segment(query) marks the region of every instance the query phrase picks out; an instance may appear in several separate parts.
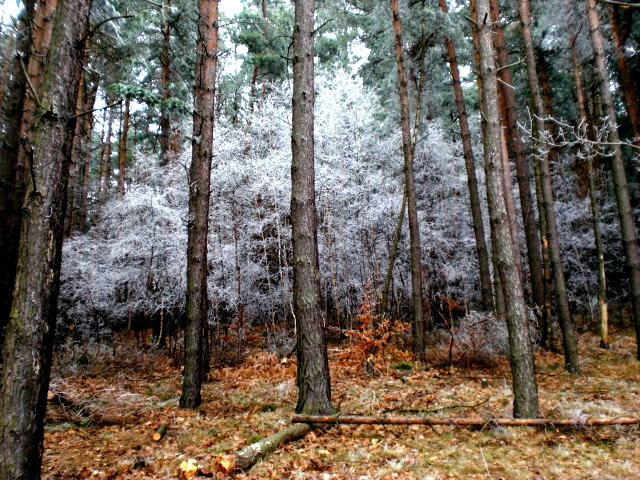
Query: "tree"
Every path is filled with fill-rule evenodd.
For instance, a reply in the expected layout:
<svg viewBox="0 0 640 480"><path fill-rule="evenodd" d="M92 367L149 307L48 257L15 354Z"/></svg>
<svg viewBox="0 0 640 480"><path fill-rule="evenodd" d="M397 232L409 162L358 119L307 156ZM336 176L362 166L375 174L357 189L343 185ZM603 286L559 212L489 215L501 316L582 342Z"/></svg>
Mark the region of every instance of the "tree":
<svg viewBox="0 0 640 480"><path fill-rule="evenodd" d="M540 214L545 214L547 238L553 271L554 284L560 324L563 336L563 345L565 357L565 368L572 373L580 373L576 335L569 307L563 267L561 257L551 181L550 162L549 158L550 150L547 139L546 110L537 72L531 25L531 14L528 0L518 0L518 6L521 22L529 84L532 94L535 111L535 119L538 155L537 160L540 164L543 210Z"/></svg>
<svg viewBox="0 0 640 480"><path fill-rule="evenodd" d="M420 356L424 354L425 341L424 336L425 326L423 316L422 276L422 256L420 244L420 232L417 213L417 206L413 159L413 151L411 139L410 117L407 76L404 63L404 47L398 0L390 0L391 12L394 34L395 55L397 71L398 92L400 103L400 119L402 135L402 146L404 161L405 187L407 197L409 232L410 230L410 253L411 259L410 263L412 288L412 315L413 350L416 355Z"/></svg>
<svg viewBox="0 0 640 480"><path fill-rule="evenodd" d="M493 310L493 297L489 264L489 255L486 243L485 232L476 172L467 112L461 83L455 44L451 38L447 35L445 42L453 85L456 106L463 148L463 152L467 174L471 210L476 244L476 248L480 274L483 309L487 311ZM438 0L443 13L448 14L448 8L446 0Z"/></svg>
<svg viewBox="0 0 640 480"><path fill-rule="evenodd" d="M614 103L609 85L609 79L604 52L603 40L599 22L596 0L585 0L591 41L594 50L597 75L600 88L600 97L605 109L606 123L614 154L611 162L613 182L624 249L627 269L630 281L630 292L637 342L636 358L640 361L640 253L638 249L636 227L632 209L619 134L617 126L617 118Z"/></svg>
<svg viewBox="0 0 640 480"><path fill-rule="evenodd" d="M489 0L476 0L474 16L478 37L481 83L484 106L484 152L487 189L491 226L494 231L494 255L503 290L506 309L510 351L509 355L513 379L514 403L514 417L531 418L539 418L539 411L533 352L526 312L523 292L515 257L503 189L501 128L497 92L497 71L494 56Z"/></svg>
<svg viewBox="0 0 640 480"><path fill-rule="evenodd" d="M88 33L90 0L68 0L59 3L54 19L50 47L43 65L40 87L37 92L32 92L36 105L34 113L35 125L29 136L30 148L28 158L31 175L26 186L21 223L19 256L14 289L14 296L3 349L6 353L3 367L0 397L0 477L16 479L39 479L43 450L43 426L51 366L58 298L66 189L72 139L75 125L75 108L79 82L83 61L83 49Z"/></svg>
<svg viewBox="0 0 640 480"><path fill-rule="evenodd" d="M317 214L315 200L314 137L314 18L315 0L297 0L295 4L293 35L293 68L292 131L291 138L292 152L291 175L291 212L293 259L293 307L296 325L298 367L297 372L297 383L299 390L296 412L332 413L329 367L320 304L320 279L317 243Z"/></svg>
<svg viewBox="0 0 640 480"><path fill-rule="evenodd" d="M187 276L184 378L180 406L186 408L195 408L201 404L201 384L208 370L209 359L208 350L208 323L207 264L211 164L213 156L213 136L215 105L215 87L217 60L218 34L218 0L199 0L199 11L196 72L194 88L194 100L192 158L189 174L189 212L187 258Z"/></svg>

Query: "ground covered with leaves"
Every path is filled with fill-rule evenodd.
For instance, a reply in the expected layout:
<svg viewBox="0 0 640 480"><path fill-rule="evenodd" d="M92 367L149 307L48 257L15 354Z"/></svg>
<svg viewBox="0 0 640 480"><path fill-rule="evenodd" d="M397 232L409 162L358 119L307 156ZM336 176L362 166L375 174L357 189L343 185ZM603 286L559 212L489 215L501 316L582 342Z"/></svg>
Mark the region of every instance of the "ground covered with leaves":
<svg viewBox="0 0 640 480"><path fill-rule="evenodd" d="M486 367L449 366L439 356L422 363L396 357L370 368L360 362L354 341L330 349L333 402L344 414L379 415L424 415L440 417L484 417L488 423L482 428L407 426L338 426L309 434L302 440L283 446L249 471L227 476L216 472L216 460L289 425L297 397L295 360L280 361L273 355L257 348L238 365L214 368L203 390L203 405L195 410L182 410L178 405L181 386L181 369L165 352L144 349L122 339L113 346L98 346L57 355L50 391L45 440L43 479L93 478L98 479L179 478L181 463L194 458L202 473L213 478L264 479L542 479L588 478L625 479L640 478L640 433L637 426L554 428L507 428L492 426L490 419L511 416L512 398L509 364L503 357ZM595 336L583 333L581 341L582 376L564 373L562 355L538 351L537 366L541 409L544 417L574 419L640 417L640 366L631 353L636 349L631 332L613 334L611 350L601 350ZM151 437L160 425L167 425L166 435L158 442Z"/></svg>

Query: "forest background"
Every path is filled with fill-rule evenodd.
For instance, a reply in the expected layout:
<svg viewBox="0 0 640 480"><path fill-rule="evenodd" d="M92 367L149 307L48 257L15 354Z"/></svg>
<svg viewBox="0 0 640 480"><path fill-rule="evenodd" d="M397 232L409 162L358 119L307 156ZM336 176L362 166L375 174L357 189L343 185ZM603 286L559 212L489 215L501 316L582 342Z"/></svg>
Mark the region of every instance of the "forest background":
<svg viewBox="0 0 640 480"><path fill-rule="evenodd" d="M186 290L187 240L192 87L194 79L197 12L185 1L162 2L93 2L91 21L96 28L87 47L77 107L78 117L69 182L56 343L75 351L79 345L114 341L116 331L142 331L142 341L182 351L173 334L183 320ZM599 327L604 347L609 341L601 324L603 299L612 307L612 321L626 328L633 323L634 298L628 276L611 165L617 144L623 158L632 206L639 204L637 149L638 8L634 5L600 4L610 88L621 142L613 138L583 2L533 2L532 34L550 135L541 143L534 91L526 70L519 14L513 1L499 5L511 79L506 88L515 92L519 135L528 158L529 188L538 195L529 212L544 225L547 214L541 184L535 184L535 158L550 157L558 251L566 285L566 301L580 332ZM293 347L290 144L292 80L290 51L293 13L291 2L265 1L239 3L243 8L221 18L216 95L215 152L211 184L207 270L212 349L222 364L241 348L253 327L259 327L265 348L286 357ZM398 320L414 318L409 227L397 228L405 190L393 33L386 2L317 1L315 145L319 257L322 308L328 332L338 336L358 329L364 306L378 304L390 270L389 301L382 314ZM472 25L466 2L448 2L446 15L440 2L416 1L401 4L414 134L413 153L421 251L420 271L427 349L455 335L457 354L464 356L471 345L486 357L508 353L507 327L483 295L476 219L472 219L469 180L446 46L454 39L458 60L468 74L461 84L469 117L472 156L484 226L489 231L484 171L481 96L476 88ZM533 217L521 212L521 174L514 171L510 179L512 229L533 335L545 348L556 349L560 330L554 318L562 315L561 292L551 293L551 276L559 267L546 264L546 302L535 302L526 222ZM2 25L2 84L6 85L20 29ZM599 257L605 259L606 297L599 276ZM393 270L388 268L396 236L399 241ZM598 252L594 223L599 223L602 251ZM575 72L580 71L583 84L576 89ZM583 94L585 114L576 93ZM513 140L505 139L505 153Z"/></svg>

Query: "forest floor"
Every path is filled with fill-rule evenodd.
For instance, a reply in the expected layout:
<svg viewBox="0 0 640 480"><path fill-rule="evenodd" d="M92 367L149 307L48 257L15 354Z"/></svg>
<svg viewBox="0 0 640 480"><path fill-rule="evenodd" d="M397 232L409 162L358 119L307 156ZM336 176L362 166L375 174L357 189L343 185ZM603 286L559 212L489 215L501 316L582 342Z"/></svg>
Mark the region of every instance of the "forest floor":
<svg viewBox="0 0 640 480"><path fill-rule="evenodd" d="M116 347L98 346L57 355L50 388L42 478L47 479L164 479L179 478L181 462L193 458L212 478L265 479L570 479L640 479L640 433L637 426L556 428L496 427L488 423L484 428L344 425L310 433L303 439L283 446L247 472L229 476L214 472L216 460L289 425L297 399L295 358L282 363L273 355L256 349L235 366L213 368L208 382L203 386L203 406L191 411L178 408L182 371L164 352L135 347L135 342L120 340ZM397 364L410 370L386 368L371 375L350 360L350 345L329 348L334 403L344 414L379 415L427 415L439 417L512 417L511 371L505 358L487 367L449 367L440 361ZM574 419L640 416L640 365L634 360L635 340L630 332L613 332L611 350L601 350L594 334L581 334L582 376L565 373L561 355L544 352L537 353L540 406L544 417ZM167 424L167 435L156 443L151 439L156 427Z"/></svg>

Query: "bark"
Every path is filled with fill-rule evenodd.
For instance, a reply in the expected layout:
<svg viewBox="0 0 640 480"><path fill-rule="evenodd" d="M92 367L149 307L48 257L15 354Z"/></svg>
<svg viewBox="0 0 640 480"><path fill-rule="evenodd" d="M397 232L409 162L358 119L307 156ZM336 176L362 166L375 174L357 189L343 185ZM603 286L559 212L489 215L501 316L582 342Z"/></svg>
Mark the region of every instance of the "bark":
<svg viewBox="0 0 640 480"><path fill-rule="evenodd" d="M498 74L501 81L498 87L499 94L502 99L501 108L508 152L513 159L516 167L516 175L527 248L527 254L534 307L541 308L544 303L543 263L541 251L541 245L531 191L531 178L520 131L517 126L517 105L514 88L507 87L513 85L513 81L511 69L507 67L509 63L503 30L497 22L494 41L497 50L498 62L501 68ZM498 0L491 0L492 21L499 22Z"/></svg>
<svg viewBox="0 0 640 480"><path fill-rule="evenodd" d="M201 386L208 369L208 306L207 283L207 250L211 164L213 156L213 136L215 105L215 88L217 61L218 35L218 0L199 0L199 13L196 69L195 73L192 154L192 160L189 172L189 211L187 257L187 276L185 344L185 366L180 406L184 408L195 408L201 404Z"/></svg>
<svg viewBox="0 0 640 480"><path fill-rule="evenodd" d="M482 298L482 306L485 311L493 310L493 298L489 260L489 254L486 239L481 207L481 203L471 141L471 136L461 82L455 45L451 38L445 37L445 43L453 85L456 106L461 135L470 199L470 203L480 276L480 283ZM448 8L446 0L438 0L443 13L448 14Z"/></svg>
<svg viewBox="0 0 640 480"><path fill-rule="evenodd" d="M161 92L160 115L159 123L160 129L160 166L166 165L169 161L171 126L167 104L171 96L171 91L169 87L169 78L171 73L170 54L170 42L171 38L170 17L171 0L164 0L162 5L163 23L161 28L163 37L162 48L160 55L161 73Z"/></svg>
<svg viewBox="0 0 640 480"><path fill-rule="evenodd" d="M471 417L449 418L435 418L400 416L360 416L352 415L330 416L295 415L291 418L293 423L314 424L354 424L377 425L423 425L478 426L483 427L492 425L497 426L574 426L578 427L587 426L622 425L640 425L640 418L634 417L571 419L533 418L489 418Z"/></svg>
<svg viewBox="0 0 640 480"><path fill-rule="evenodd" d="M126 172L127 152L128 135L130 118L130 99L126 97L124 104L124 109L122 113L122 119L118 152L118 179L117 188L120 195L125 195Z"/></svg>
<svg viewBox="0 0 640 480"><path fill-rule="evenodd" d="M317 213L315 201L314 134L314 18L315 0L300 0L295 2L293 42L293 79L292 118L291 212L293 255L293 310L296 323L297 353L298 364L297 373L297 383L299 394L296 409L297 413L330 413L334 410L331 404L331 390L328 357L324 333L320 297L320 280L317 235Z"/></svg>
<svg viewBox="0 0 640 480"><path fill-rule="evenodd" d="M115 109L110 107L109 112L109 116L107 126L107 132L105 142L103 173L103 177L100 181L102 182L102 193L105 198L109 196L111 188L111 170L112 140L111 142L113 131L114 115Z"/></svg>
<svg viewBox="0 0 640 480"><path fill-rule="evenodd" d="M390 0L391 14L395 37L395 55L398 80L398 89L400 101L400 118L402 133L402 142L404 161L404 167L408 212L408 219L410 238L410 256L412 287L412 305L413 319L412 323L413 343L413 350L416 355L420 356L424 355L425 342L424 337L424 331L422 283L421 252L419 226L417 212L417 204L413 165L413 151L411 142L410 115L407 83L407 76L404 61L404 52L402 32L402 26L400 21L398 0Z"/></svg>
<svg viewBox="0 0 640 480"><path fill-rule="evenodd" d="M608 333L608 307L606 291L606 279L604 255L604 248L600 223L599 207L598 206L599 202L593 165L593 152L591 147L587 145L586 158L587 175L594 233L598 271L598 299L600 314L600 335L601 339L600 346L603 348L609 348ZM575 43L575 35L570 38L570 48L571 50L577 101L580 117L580 121L586 123L588 132L593 131L588 122L588 116L583 84L583 72L582 65L578 59Z"/></svg>
<svg viewBox="0 0 640 480"><path fill-rule="evenodd" d="M44 61L33 130L29 134L29 176L23 208L20 235L19 259L15 278L14 295L4 346L5 355L0 394L0 478L23 479L39 479L43 450L43 426L51 364L59 286L65 199L72 137L75 126L75 103L83 59L83 46L88 30L90 0L70 0L61 4L56 11L50 49Z"/></svg>
<svg viewBox="0 0 640 480"><path fill-rule="evenodd" d="M494 49L491 28L489 0L477 0L475 15L479 47L481 84L484 104L484 145L485 167L490 220L495 239L496 248L493 254L495 258L504 293L510 349L510 361L513 381L514 401L514 417L533 418L539 417L537 387L534 369L534 360L523 292L510 233L509 220L504 198L502 175L501 131L497 87L497 70L494 58Z"/></svg>
<svg viewBox="0 0 640 480"><path fill-rule="evenodd" d="M609 78L604 53L603 40L599 24L599 15L596 9L596 0L586 0L587 14L590 30L590 34L595 56L596 70L600 87L600 96L605 110L610 141L613 145L614 155L611 161L613 182L626 261L627 269L630 279L630 292L637 342L636 358L640 361L640 254L638 250L636 227L632 209L620 141L614 104L609 87Z"/></svg>
<svg viewBox="0 0 640 480"><path fill-rule="evenodd" d="M4 331L11 309L13 285L17 263L20 221L20 208L23 189L16 186L17 157L20 146L21 128L27 82L21 65L28 63L31 52L29 48L31 39L29 26L34 13L35 1L28 1L18 18L17 30L16 49L11 65L12 74L9 84L5 86L8 94L0 105L0 118L3 128L0 133L0 249L3 253L0 257L0 362L2 358L2 347Z"/></svg>
<svg viewBox="0 0 640 480"><path fill-rule="evenodd" d="M163 424L158 427L154 432L152 436L153 441L157 442L159 441L164 437L166 433L168 428L167 424Z"/></svg>
<svg viewBox="0 0 640 480"><path fill-rule="evenodd" d="M227 474L237 471L245 471L249 469L259 461L265 458L277 449L280 445L294 441L302 438L312 431L311 426L306 423L299 423L260 440L246 447L234 454L221 457L216 461L217 469Z"/></svg>
<svg viewBox="0 0 640 480"><path fill-rule="evenodd" d="M638 102L638 97L633 72L629 65L628 59L624 51L624 40L618 15L619 6L609 5L609 11L611 22L613 42L615 47L615 56L623 95L631 127L632 133L636 146L640 147L640 112Z"/></svg>
<svg viewBox="0 0 640 480"><path fill-rule="evenodd" d="M541 88L538 79L531 27L531 14L528 0L518 0L518 8L520 16L529 84L533 99L535 111L534 117L538 154L536 159L540 164L543 207L543 213L545 217L550 257L552 265L555 291L559 320L563 336L563 343L565 362L565 368L572 373L580 373L576 334L568 303L568 299L561 257L550 172L550 146L548 142L549 133L545 122L546 110Z"/></svg>

